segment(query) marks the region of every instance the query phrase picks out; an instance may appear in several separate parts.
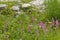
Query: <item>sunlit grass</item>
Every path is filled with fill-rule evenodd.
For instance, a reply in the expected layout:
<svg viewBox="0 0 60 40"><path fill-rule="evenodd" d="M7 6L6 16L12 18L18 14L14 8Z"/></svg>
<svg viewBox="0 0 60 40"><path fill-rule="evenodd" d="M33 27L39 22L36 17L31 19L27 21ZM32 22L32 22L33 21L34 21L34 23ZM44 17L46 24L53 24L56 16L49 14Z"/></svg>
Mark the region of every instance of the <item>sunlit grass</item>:
<svg viewBox="0 0 60 40"><path fill-rule="evenodd" d="M40 12L38 12L38 10L32 10L32 8L22 9L23 12L22 12L22 14L19 15L18 17L14 17L14 14L15 12L8 9L10 11L6 12L6 13L4 12L3 13L5 13L5 14L0 15L0 40L60 40L60 24L59 24L59 28L58 29L56 29L56 22L55 21L57 20L53 17L53 15L51 16L50 13L52 14L52 13L55 13L52 10L53 5L51 4L49 6L52 5L51 10L52 12L50 12L50 9L48 9L49 12L46 11L45 13L42 13L42 14ZM39 26L39 22L42 21L46 26L47 27L48 31L46 32L43 31L43 29ZM5 4L5 3L8 4L8 8L9 8L17 3L16 2L6 2L4 3L4 2L0 2L0 4ZM54 25L53 28L50 27L50 24L52 19L52 17L54 18ZM12 13L8 15L8 14L6 14L6 13ZM25 0L22 0L23 2L25 2ZM57 11L54 9L54 11ZM27 3L28 1L26 1ZM59 17L59 16L56 16ZM37 32L36 32L37 29ZM59 10L57 9L59 11ZM59 18L58 19L59 20ZM28 28L28 27L30 27ZM30 30L28 31L28 30ZM29 0L30 1L30 0ZM55 3L55 2L54 2ZM6 10L5 11L6 11ZM6 14L6 15L5 14ZM55 16L55 15L54 16Z"/></svg>

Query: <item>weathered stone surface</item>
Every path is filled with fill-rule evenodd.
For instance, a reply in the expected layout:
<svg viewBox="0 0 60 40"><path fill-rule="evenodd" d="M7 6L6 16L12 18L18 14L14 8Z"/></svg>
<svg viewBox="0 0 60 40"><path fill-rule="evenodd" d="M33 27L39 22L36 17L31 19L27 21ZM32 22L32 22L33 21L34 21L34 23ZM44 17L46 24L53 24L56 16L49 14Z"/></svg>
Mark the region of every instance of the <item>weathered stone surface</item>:
<svg viewBox="0 0 60 40"><path fill-rule="evenodd" d="M39 10L37 11L43 12L45 8L44 3L43 5L44 1L45 0L35 0L31 1L32 2L22 4L22 7L25 8L32 6L37 8Z"/></svg>
<svg viewBox="0 0 60 40"><path fill-rule="evenodd" d="M18 5L14 6L11 7L12 10L19 11L20 9Z"/></svg>
<svg viewBox="0 0 60 40"><path fill-rule="evenodd" d="M28 3L24 3L23 5L22 3L22 8L26 8L31 6L32 5Z"/></svg>
<svg viewBox="0 0 60 40"><path fill-rule="evenodd" d="M28 3L32 4L30 5L38 6L42 5L44 2L44 0L34 0Z"/></svg>
<svg viewBox="0 0 60 40"><path fill-rule="evenodd" d="M5 4L0 4L0 10L3 9L4 9L8 6Z"/></svg>
<svg viewBox="0 0 60 40"><path fill-rule="evenodd" d="M14 17L18 17L19 15L20 13L21 15L20 6L18 5L14 5L16 6L12 6L11 9L12 10L17 12L15 14Z"/></svg>

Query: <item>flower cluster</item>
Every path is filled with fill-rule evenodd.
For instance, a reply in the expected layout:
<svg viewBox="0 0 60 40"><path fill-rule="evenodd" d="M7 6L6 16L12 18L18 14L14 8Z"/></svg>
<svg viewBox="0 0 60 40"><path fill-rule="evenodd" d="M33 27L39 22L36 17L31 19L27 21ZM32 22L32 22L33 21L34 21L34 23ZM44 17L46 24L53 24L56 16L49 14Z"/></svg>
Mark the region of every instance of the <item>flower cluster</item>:
<svg viewBox="0 0 60 40"><path fill-rule="evenodd" d="M57 18L55 21L53 17L52 20L50 22L44 23L43 21L39 21L38 25L39 23L39 28L41 28L44 33L48 31L49 31L47 27L48 24L50 28L51 26L52 30L55 26L57 30L59 26L59 20ZM28 32L32 31L31 30L31 27L29 23L28 25ZM39 29L35 30L36 35L38 35L38 31L40 30L37 30ZM33 18L32 18L33 20L35 19ZM46 26L46 24L47 24L47 25Z"/></svg>
<svg viewBox="0 0 60 40"><path fill-rule="evenodd" d="M57 18L55 22L54 18L52 18L51 22L48 22L50 27L53 28L55 25L57 30L59 26L59 20ZM47 31L47 27L46 27L45 23L44 23L41 21L40 20L39 25L45 33Z"/></svg>

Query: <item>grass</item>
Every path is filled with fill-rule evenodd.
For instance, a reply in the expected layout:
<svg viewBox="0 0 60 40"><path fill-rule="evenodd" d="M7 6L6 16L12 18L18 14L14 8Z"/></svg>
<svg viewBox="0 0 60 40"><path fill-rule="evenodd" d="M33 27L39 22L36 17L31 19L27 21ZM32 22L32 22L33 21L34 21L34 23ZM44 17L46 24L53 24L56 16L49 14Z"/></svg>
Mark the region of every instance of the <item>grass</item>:
<svg viewBox="0 0 60 40"><path fill-rule="evenodd" d="M5 14L0 15L0 40L60 40L60 24L58 29L56 29L56 25L54 25L54 27L52 29L48 23L45 22L50 22L52 18L49 20L49 18L51 15L49 16L49 15L47 15L48 12L46 11L46 13L44 14L44 13L41 14L40 12L38 12L38 10L34 10L32 8L22 9L23 10L22 14L19 15L18 17L16 17L14 16L14 11L12 11L8 9L9 11L8 12L5 12L3 11L3 13L5 13ZM42 28L40 28L39 23L40 21L43 21L48 29L49 31L45 32L42 30ZM8 4L8 8L9 8L17 3L14 2L11 3L11 2L6 2L6 4ZM28 29L30 29L30 31L28 32ZM4 3L4 2L0 2L0 3ZM8 13L12 13L8 15ZM48 9L48 11L51 11ZM52 12L49 12L49 14ZM39 30L36 32L36 30ZM6 9L5 11L7 11ZM53 11L52 13L54 13ZM48 17L46 18L46 16ZM27 10L25 11L25 10ZM55 20L56 21L56 19ZM24 0L25 1L25 0ZM58 9L57 9L58 10ZM7 13L7 14L6 13ZM6 14L6 15L5 14ZM58 19L59 20L59 19ZM29 26L30 26L30 27ZM28 28L29 27L29 28Z"/></svg>

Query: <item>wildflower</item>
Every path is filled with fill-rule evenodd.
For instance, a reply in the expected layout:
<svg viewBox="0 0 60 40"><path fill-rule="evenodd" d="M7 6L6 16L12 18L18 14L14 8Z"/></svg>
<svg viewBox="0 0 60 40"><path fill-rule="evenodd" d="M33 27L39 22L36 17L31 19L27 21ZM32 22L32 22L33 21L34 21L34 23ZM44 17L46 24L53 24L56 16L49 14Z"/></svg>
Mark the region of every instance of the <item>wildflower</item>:
<svg viewBox="0 0 60 40"><path fill-rule="evenodd" d="M47 30L46 25L41 21L39 24L43 31L46 32Z"/></svg>
<svg viewBox="0 0 60 40"><path fill-rule="evenodd" d="M52 18L52 22L54 23L54 18Z"/></svg>
<svg viewBox="0 0 60 40"><path fill-rule="evenodd" d="M39 23L39 24L41 28L45 26L44 25L42 21Z"/></svg>
<svg viewBox="0 0 60 40"><path fill-rule="evenodd" d="M30 25L28 25L28 32L30 32Z"/></svg>
<svg viewBox="0 0 60 40"><path fill-rule="evenodd" d="M57 20L56 20L56 27L57 29L59 25L59 21Z"/></svg>
<svg viewBox="0 0 60 40"><path fill-rule="evenodd" d="M48 22L50 24L53 22Z"/></svg>
<svg viewBox="0 0 60 40"><path fill-rule="evenodd" d="M51 21L50 26L53 27L54 25L53 21L52 23Z"/></svg>
<svg viewBox="0 0 60 40"><path fill-rule="evenodd" d="M50 24L51 27L55 26L54 25L54 18L52 18L52 20Z"/></svg>

